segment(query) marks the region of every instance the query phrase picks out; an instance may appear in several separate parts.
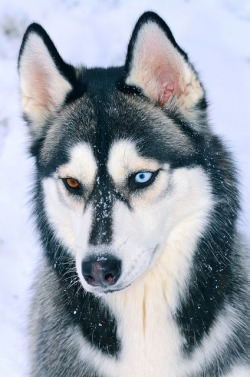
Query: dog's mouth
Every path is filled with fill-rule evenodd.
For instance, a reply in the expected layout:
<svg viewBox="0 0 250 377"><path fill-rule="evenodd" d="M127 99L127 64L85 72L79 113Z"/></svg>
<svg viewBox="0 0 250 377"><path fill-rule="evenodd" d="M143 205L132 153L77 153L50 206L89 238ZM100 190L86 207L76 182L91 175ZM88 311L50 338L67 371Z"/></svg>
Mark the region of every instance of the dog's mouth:
<svg viewBox="0 0 250 377"><path fill-rule="evenodd" d="M123 291L128 288L131 284L128 284L122 287L115 287L111 289L112 288L104 289L106 288L101 288L99 287L92 290L91 293L98 296L105 296L105 295L117 293Z"/></svg>

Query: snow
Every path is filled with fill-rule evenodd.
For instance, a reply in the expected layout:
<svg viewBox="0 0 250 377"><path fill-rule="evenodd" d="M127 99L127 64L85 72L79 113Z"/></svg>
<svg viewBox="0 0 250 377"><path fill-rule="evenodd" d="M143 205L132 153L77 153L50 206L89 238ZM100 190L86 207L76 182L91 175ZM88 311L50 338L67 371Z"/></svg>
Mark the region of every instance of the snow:
<svg viewBox="0 0 250 377"><path fill-rule="evenodd" d="M34 275L35 265L40 256L38 244L34 232L33 222L30 218L30 188L32 184L33 161L27 156L28 134L21 116L19 101L17 67L17 58L22 36L28 24L34 21L41 23L51 36L64 59L74 64L99 65L116 65L123 64L127 45L133 26L141 13L146 10L153 10L159 13L168 23L178 42L188 53L199 72L206 89L211 106L211 119L214 129L227 140L239 167L244 214L242 216L241 229L249 238L250 208L250 171L249 167L250 115L250 0L165 0L85 0L44 0L40 2L29 0L1 0L0 7L0 206L0 345L0 376L9 377L27 377L27 347L26 325L30 294L30 288Z"/></svg>

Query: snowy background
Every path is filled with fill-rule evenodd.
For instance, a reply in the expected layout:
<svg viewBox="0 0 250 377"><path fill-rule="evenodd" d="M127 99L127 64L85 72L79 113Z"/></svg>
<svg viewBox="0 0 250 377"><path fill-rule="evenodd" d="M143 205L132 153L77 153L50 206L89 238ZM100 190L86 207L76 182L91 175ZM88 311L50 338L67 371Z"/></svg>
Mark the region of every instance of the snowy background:
<svg viewBox="0 0 250 377"><path fill-rule="evenodd" d="M20 114L17 71L16 62L22 36L28 24L34 21L41 23L54 41L64 59L74 64L99 65L118 65L123 64L131 31L139 15L146 10L153 10L159 13L168 23L181 47L188 52L205 85L211 105L210 117L215 130L226 139L236 158L240 173L244 212L240 226L250 239L249 225L250 221L250 170L249 166L250 150L250 0L137 0L45 0L41 1L29 0L0 0L0 7L0 377L27 377L26 315L30 296L30 287L34 273L34 266L39 257L39 249L33 231L33 224L29 216L29 191L32 184L32 161L27 154L28 135Z"/></svg>

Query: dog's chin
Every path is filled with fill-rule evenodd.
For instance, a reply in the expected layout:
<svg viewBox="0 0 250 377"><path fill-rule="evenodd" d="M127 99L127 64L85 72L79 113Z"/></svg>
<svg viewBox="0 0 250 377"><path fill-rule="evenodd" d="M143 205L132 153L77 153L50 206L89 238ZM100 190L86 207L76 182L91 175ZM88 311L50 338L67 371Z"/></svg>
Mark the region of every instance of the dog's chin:
<svg viewBox="0 0 250 377"><path fill-rule="evenodd" d="M103 297L107 295L116 294L118 294L126 289L131 285L129 284L125 286L117 286L104 288L98 287L87 287L87 289L84 285L84 290L98 297Z"/></svg>

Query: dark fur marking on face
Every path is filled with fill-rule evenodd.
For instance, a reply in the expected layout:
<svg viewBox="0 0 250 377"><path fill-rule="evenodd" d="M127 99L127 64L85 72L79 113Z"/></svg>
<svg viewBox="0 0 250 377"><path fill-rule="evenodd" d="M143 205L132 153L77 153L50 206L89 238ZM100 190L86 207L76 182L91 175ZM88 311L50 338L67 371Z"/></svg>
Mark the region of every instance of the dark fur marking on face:
<svg viewBox="0 0 250 377"><path fill-rule="evenodd" d="M101 178L104 174L97 176L95 187L90 199L93 206L93 211L92 228L90 233L89 244L92 245L110 244L112 241L112 212L114 201L114 190L108 182L109 180L108 176L105 173L105 179Z"/></svg>
<svg viewBox="0 0 250 377"><path fill-rule="evenodd" d="M43 202L40 183L38 184L34 194L36 198L36 206L34 209L34 214L37 220L37 225L40 232L40 238L46 252L46 256L52 265L59 278L61 289L61 294L65 299L66 307L65 305L66 314L69 319L69 324L73 323L80 327L83 335L92 345L106 354L114 356L118 356L120 349L120 341L117 335L117 323L109 308L98 298L89 292L85 292L79 280L75 267L75 263L61 244L54 236L53 231L47 221L45 215L43 207Z"/></svg>

